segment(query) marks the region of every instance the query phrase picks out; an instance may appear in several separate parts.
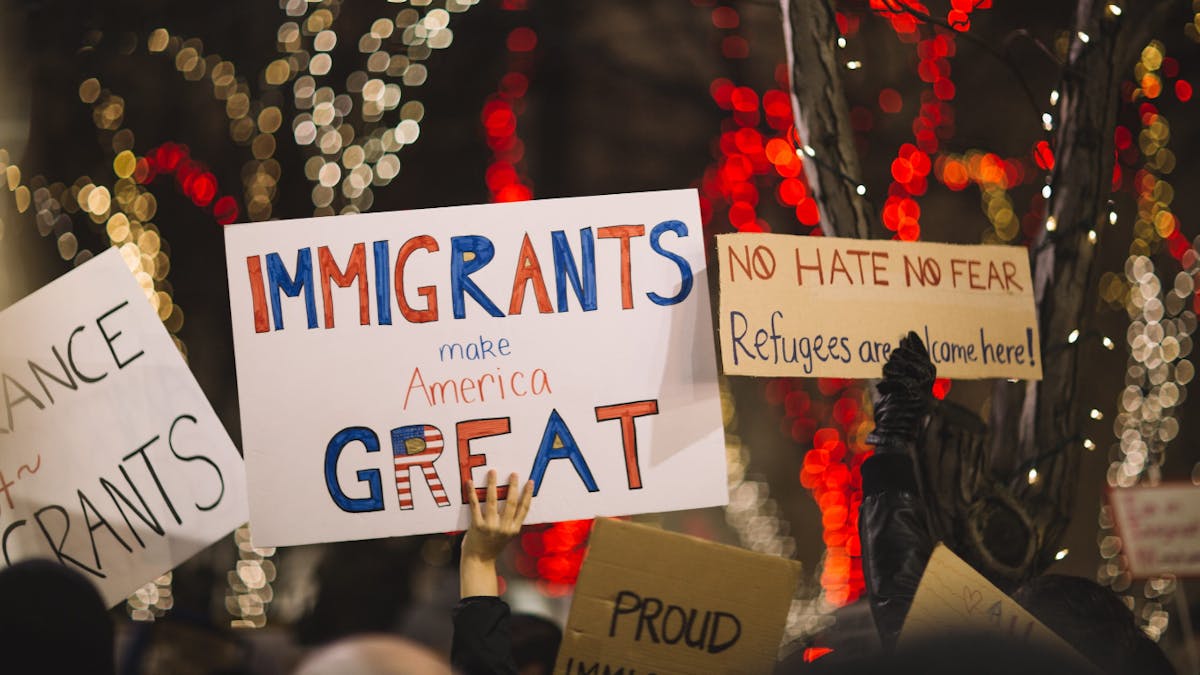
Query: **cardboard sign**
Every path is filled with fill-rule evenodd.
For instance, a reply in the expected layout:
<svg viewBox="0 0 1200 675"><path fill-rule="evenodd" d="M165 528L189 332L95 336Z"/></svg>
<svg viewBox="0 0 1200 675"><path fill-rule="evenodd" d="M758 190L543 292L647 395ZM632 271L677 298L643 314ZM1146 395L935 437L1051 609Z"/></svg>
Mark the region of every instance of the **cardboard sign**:
<svg viewBox="0 0 1200 675"><path fill-rule="evenodd" d="M33 557L53 558L96 583L109 606L120 602L140 586L170 570L247 520L242 459L117 249L111 249L0 313L0 368L5 408L0 424L0 540L5 565Z"/></svg>
<svg viewBox="0 0 1200 675"><path fill-rule="evenodd" d="M970 632L999 635L1022 642L1032 641L1077 657L1083 663L1087 662L1064 640L941 543L935 549L926 567L897 642L901 647L915 640L938 638L950 633Z"/></svg>
<svg viewBox="0 0 1200 675"><path fill-rule="evenodd" d="M1200 487L1187 484L1171 484L1162 486L1122 488L1112 490L1109 495L1115 521L1132 574L1141 578L1167 574L1179 576L1200 576Z"/></svg>
<svg viewBox="0 0 1200 675"><path fill-rule="evenodd" d="M800 563L622 521L602 519L596 521L580 574L554 672L563 675L590 673L655 673L662 675L693 673L770 673L774 665L800 571Z"/></svg>
<svg viewBox="0 0 1200 675"><path fill-rule="evenodd" d="M712 506L727 503L725 456L698 199L691 190L435 209L241 225L225 228L238 380L255 544L271 546L461 530L469 523L465 481L485 482L488 469L533 479L538 486L528 523Z"/></svg>
<svg viewBox="0 0 1200 675"><path fill-rule="evenodd" d="M1027 249L1014 246L975 246L746 233L717 236L720 276L720 337L724 372L736 376L878 378L891 350L909 330L916 331L925 342L940 377L1041 379L1043 373Z"/></svg>

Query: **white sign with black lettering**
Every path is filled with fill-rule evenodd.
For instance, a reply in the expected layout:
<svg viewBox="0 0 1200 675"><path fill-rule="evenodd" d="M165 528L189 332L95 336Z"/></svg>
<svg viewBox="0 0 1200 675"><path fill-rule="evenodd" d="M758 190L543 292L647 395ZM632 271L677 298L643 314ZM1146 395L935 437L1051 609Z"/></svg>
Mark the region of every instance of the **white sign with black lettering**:
<svg viewBox="0 0 1200 675"><path fill-rule="evenodd" d="M5 408L0 415L0 545L3 567L34 556L56 560L95 582L110 607L225 535L247 519L243 464L238 452L117 249L111 249L0 313L0 378Z"/></svg>

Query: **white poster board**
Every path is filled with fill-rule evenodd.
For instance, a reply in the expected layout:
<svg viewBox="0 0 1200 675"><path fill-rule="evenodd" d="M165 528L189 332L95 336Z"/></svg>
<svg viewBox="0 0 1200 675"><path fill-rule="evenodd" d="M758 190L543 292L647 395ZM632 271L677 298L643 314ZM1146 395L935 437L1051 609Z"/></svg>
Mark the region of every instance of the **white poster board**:
<svg viewBox="0 0 1200 675"><path fill-rule="evenodd" d="M54 559L95 582L110 607L247 521L244 472L240 456L117 249L110 249L0 313L0 372L5 408L0 420L0 547L4 566L33 556Z"/></svg>
<svg viewBox="0 0 1200 675"><path fill-rule="evenodd" d="M1114 519L1130 569L1134 576L1141 578L1167 574L1193 577L1200 576L1200 487L1184 483L1113 489L1108 493Z"/></svg>
<svg viewBox="0 0 1200 675"><path fill-rule="evenodd" d="M751 233L718 235L717 241L720 275L720 336L723 370L726 374L777 377L878 378L891 351L908 331L916 331L925 343L940 377L1042 379L1042 360L1027 248L1017 246L959 245Z"/></svg>
<svg viewBox="0 0 1200 675"><path fill-rule="evenodd" d="M727 503L725 458L701 224L696 193L689 190L435 209L237 225L225 229L237 371L255 545L273 546L462 530L466 527L465 480L483 484L488 468L538 483L528 523L703 507Z"/></svg>
<svg viewBox="0 0 1200 675"><path fill-rule="evenodd" d="M901 648L920 640L932 640L963 633L993 636L1019 643L1032 642L1077 660L1080 668L1088 669L1087 662L1074 648L940 542L935 548L924 571L898 639Z"/></svg>

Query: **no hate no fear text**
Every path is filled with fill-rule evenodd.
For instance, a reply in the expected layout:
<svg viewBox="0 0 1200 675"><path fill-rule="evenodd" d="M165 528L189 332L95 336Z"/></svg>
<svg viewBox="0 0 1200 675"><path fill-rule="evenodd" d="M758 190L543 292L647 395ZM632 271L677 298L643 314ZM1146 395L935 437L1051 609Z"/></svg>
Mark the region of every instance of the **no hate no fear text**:
<svg viewBox="0 0 1200 675"><path fill-rule="evenodd" d="M946 286L958 290L1020 292L1025 288L1018 279L1018 268L1014 262L979 259L963 256L940 260L935 257L903 254L898 262L890 252L855 248L812 249L806 252L795 246L789 272L797 286L871 286L884 287L898 284L897 270L902 271L902 286L907 287L935 287ZM767 281L775 278L780 264L775 251L766 246L727 246L724 261L730 282L749 281Z"/></svg>

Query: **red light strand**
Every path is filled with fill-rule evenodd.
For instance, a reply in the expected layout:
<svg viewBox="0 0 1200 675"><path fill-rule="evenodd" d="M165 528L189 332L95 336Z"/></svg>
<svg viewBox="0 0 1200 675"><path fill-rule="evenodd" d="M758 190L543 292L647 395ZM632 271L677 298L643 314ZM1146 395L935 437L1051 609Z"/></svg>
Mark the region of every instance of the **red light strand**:
<svg viewBox="0 0 1200 675"><path fill-rule="evenodd" d="M240 212L236 199L230 195L221 195L219 184L214 174L202 163L193 159L187 145L171 142L166 142L150 150L142 157L138 158L133 177L139 184L147 185L160 175L173 175L180 191L191 200L194 205L210 213L218 224L225 225L237 222Z"/></svg>

